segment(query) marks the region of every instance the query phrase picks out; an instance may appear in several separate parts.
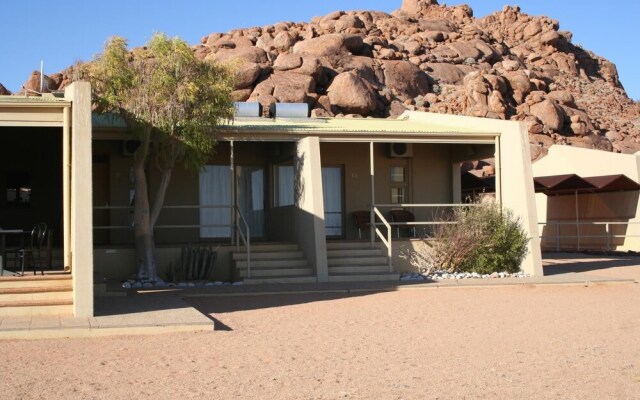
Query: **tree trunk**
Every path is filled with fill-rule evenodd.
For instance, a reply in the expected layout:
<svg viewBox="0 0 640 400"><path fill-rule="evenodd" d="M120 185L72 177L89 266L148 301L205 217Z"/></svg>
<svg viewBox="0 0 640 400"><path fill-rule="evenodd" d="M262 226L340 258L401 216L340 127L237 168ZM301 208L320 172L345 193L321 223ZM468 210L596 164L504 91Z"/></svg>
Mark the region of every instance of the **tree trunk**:
<svg viewBox="0 0 640 400"><path fill-rule="evenodd" d="M153 207L151 213L150 224L151 222L151 229L153 230L155 226L163 205L167 189L168 188L172 173L172 168L168 168L161 171L161 179L154 198Z"/></svg>
<svg viewBox="0 0 640 400"><path fill-rule="evenodd" d="M134 160L135 192L134 217L134 226L136 253L138 265L138 279L145 280L149 280L154 282L158 280L155 255L155 246L153 232L153 227L151 223L147 181L145 166L148 153L150 137L150 131L142 139L140 147L136 152Z"/></svg>

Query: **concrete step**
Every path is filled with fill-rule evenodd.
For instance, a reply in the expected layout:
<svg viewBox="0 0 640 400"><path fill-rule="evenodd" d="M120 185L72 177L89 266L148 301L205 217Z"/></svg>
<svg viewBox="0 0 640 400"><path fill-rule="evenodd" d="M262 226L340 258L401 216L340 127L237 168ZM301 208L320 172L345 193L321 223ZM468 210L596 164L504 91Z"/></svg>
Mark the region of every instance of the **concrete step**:
<svg viewBox="0 0 640 400"><path fill-rule="evenodd" d="M0 288L48 287L57 286L68 286L72 284L72 278L71 274L59 273L61 274L41 275L36 275L28 274L24 276L4 276L0 277Z"/></svg>
<svg viewBox="0 0 640 400"><path fill-rule="evenodd" d="M279 277L302 276L309 276L313 274L313 269L308 267L306 268L283 268L263 269L251 270L251 278ZM246 278L248 275L248 270L240 270L238 275L242 278Z"/></svg>
<svg viewBox="0 0 640 400"><path fill-rule="evenodd" d="M327 253L327 257L330 258L355 257L372 256L382 256L382 250L378 248L372 249L369 248L365 249L350 249L328 250Z"/></svg>
<svg viewBox="0 0 640 400"><path fill-rule="evenodd" d="M396 273L369 273L367 274L337 274L329 275L329 282L357 282L392 281L399 281L400 274Z"/></svg>
<svg viewBox="0 0 640 400"><path fill-rule="evenodd" d="M253 251L252 249L251 256L252 261L256 260L283 259L299 259L303 258L303 253L300 251ZM239 253L235 252L237 253L233 253L233 260L247 260L247 253Z"/></svg>
<svg viewBox="0 0 640 400"><path fill-rule="evenodd" d="M380 273L388 273L389 269L388 265L358 265L336 266L330 266L328 269L330 275L339 274L357 274Z"/></svg>
<svg viewBox="0 0 640 400"><path fill-rule="evenodd" d="M252 270L262 268L283 268L300 267L304 267L308 265L306 259L288 259L280 260L282 259L268 260L255 260L251 259L251 266ZM247 261L240 260L236 262L236 269L242 270L247 268Z"/></svg>
<svg viewBox="0 0 640 400"><path fill-rule="evenodd" d="M259 278L245 278L244 283L248 285L259 284L280 284L303 283L313 283L317 282L316 276L290 276L288 277L281 277Z"/></svg>
<svg viewBox="0 0 640 400"><path fill-rule="evenodd" d="M387 257L383 256L375 256L373 257L354 257L332 258L328 258L327 262L329 267L334 266L360 265L388 265Z"/></svg>
<svg viewBox="0 0 640 400"><path fill-rule="evenodd" d="M35 287L5 288L0 288L0 302L9 301L25 301L48 300L73 300L73 293L71 285L67 286Z"/></svg>
<svg viewBox="0 0 640 400"><path fill-rule="evenodd" d="M276 251L298 251L298 245L294 243L261 243L255 244L251 243L251 252L260 252L267 251L265 252ZM240 247L240 251L237 251L238 254L246 253L242 244Z"/></svg>
<svg viewBox="0 0 640 400"><path fill-rule="evenodd" d="M13 316L60 315L71 316L73 315L73 300L35 300L31 301L0 301L0 317Z"/></svg>
<svg viewBox="0 0 640 400"><path fill-rule="evenodd" d="M328 250L349 249L371 249L371 245L369 241L358 241L354 242L344 241L339 241L335 242L329 241L326 244ZM374 248L379 248L379 244L374 242Z"/></svg>

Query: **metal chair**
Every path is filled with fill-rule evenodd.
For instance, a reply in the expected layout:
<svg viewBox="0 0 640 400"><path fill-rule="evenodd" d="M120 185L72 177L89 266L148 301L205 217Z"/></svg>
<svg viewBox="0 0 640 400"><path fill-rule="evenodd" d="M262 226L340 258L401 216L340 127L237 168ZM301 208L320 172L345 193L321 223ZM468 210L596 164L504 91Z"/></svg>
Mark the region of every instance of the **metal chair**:
<svg viewBox="0 0 640 400"><path fill-rule="evenodd" d="M359 239L362 239L362 229L368 230L370 227L370 211L354 211L353 213L355 221L356 229L357 227Z"/></svg>
<svg viewBox="0 0 640 400"><path fill-rule="evenodd" d="M40 223L32 229L30 236L29 247L17 251L21 267L21 274L24 275L24 271L26 266L33 268L34 275L36 275L36 269L38 266L43 276L45 264L49 269L51 268L52 252L51 248L52 242L51 231L47 229L47 225L44 223Z"/></svg>
<svg viewBox="0 0 640 400"><path fill-rule="evenodd" d="M408 211L404 210L390 210L390 217L392 223L398 223L415 222L415 218L414 214ZM416 230L414 225L407 225L406 228L409 232L411 237L416 237ZM400 232L401 224L396 226L397 237L400 238Z"/></svg>

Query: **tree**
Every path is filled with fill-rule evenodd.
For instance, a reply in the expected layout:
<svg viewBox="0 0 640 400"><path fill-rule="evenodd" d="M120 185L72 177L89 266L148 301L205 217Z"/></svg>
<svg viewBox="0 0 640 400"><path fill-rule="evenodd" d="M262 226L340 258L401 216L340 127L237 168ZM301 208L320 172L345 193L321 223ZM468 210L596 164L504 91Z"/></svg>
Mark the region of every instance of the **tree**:
<svg viewBox="0 0 640 400"><path fill-rule="evenodd" d="M97 111L116 114L122 118L130 131L138 137L140 144L133 157L133 166L135 182L134 227L139 279L158 280L155 253L154 228L161 210L174 166L182 161L187 169L198 171L204 166L215 144L213 132L220 123L233 118L234 110L232 99L234 72L228 67L197 59L188 44L179 38L169 38L163 34L155 34L145 47L129 51L125 39L117 36L109 39L102 54L97 55L93 61L79 66L77 77L91 81L93 101ZM154 166L159 169L161 178L151 206L149 195L146 167L151 168L150 157L155 159Z"/></svg>

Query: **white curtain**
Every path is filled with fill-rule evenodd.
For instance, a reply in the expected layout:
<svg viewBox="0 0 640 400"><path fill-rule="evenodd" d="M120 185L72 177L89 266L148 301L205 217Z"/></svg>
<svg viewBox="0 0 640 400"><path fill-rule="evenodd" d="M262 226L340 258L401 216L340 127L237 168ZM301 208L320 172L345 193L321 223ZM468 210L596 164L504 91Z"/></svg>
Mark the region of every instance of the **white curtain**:
<svg viewBox="0 0 640 400"><path fill-rule="evenodd" d="M325 218L325 232L326 236L341 236L343 231L342 226L343 222L342 197L342 168L338 167L322 167L322 174L323 196Z"/></svg>
<svg viewBox="0 0 640 400"><path fill-rule="evenodd" d="M210 166L206 166L200 174L199 190L200 206L227 206L219 208L200 208L200 225L226 225L228 226L200 227L200 236L203 238L231 238L231 216L232 211L230 207L232 205L231 198L231 175L229 166L221 166L214 165Z"/></svg>
<svg viewBox="0 0 640 400"><path fill-rule="evenodd" d="M295 174L293 166L278 166L277 169L278 195L277 200L275 205L281 207L294 205L295 202L294 193Z"/></svg>

